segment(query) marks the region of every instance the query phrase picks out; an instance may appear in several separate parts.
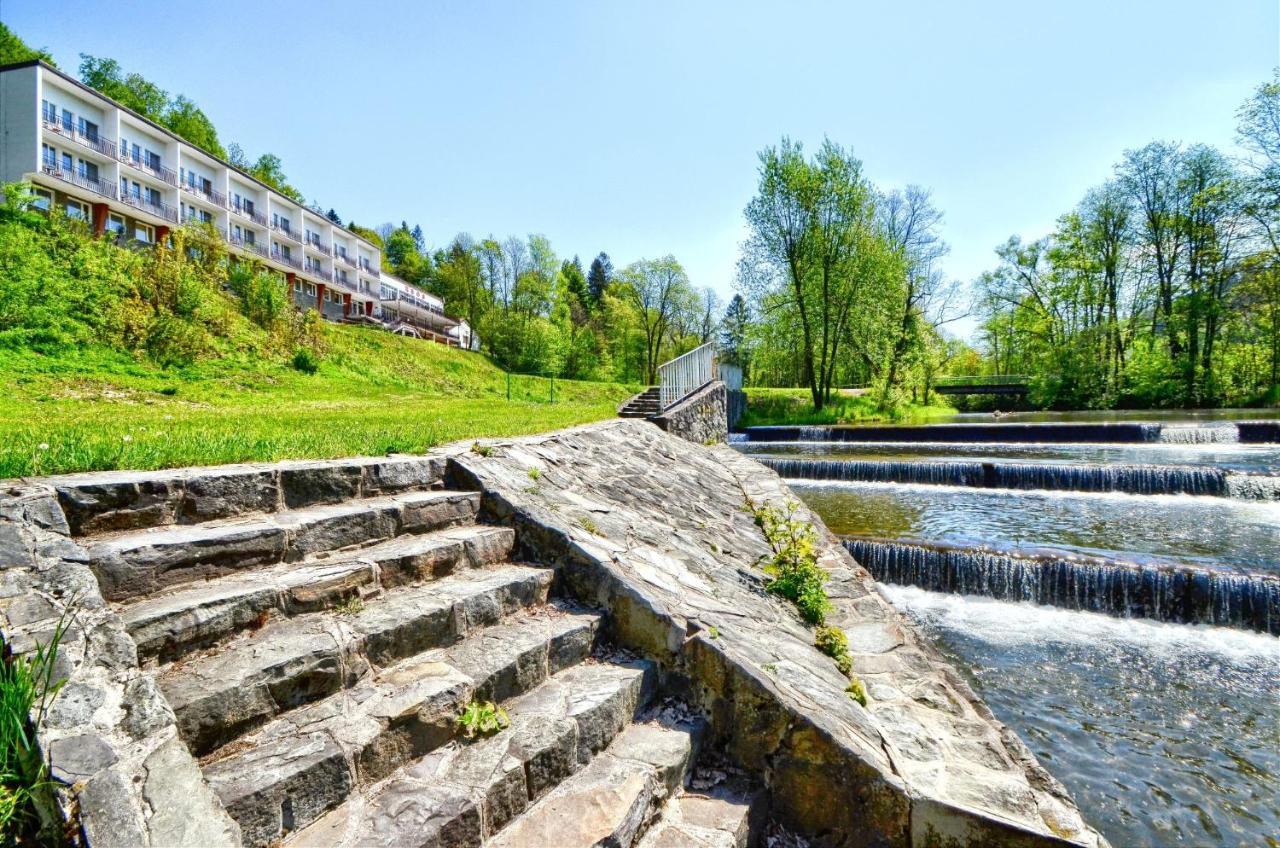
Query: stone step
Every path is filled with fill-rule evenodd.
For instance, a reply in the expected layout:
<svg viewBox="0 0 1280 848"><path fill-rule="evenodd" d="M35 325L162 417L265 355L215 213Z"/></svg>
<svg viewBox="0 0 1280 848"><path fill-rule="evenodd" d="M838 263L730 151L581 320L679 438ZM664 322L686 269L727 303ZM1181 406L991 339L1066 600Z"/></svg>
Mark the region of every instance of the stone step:
<svg viewBox="0 0 1280 848"><path fill-rule="evenodd" d="M641 837L665 804L682 786L696 756L701 727L671 726L648 723L630 725L582 770L574 774L519 816L485 843L486 848L527 848L531 846L555 845L559 848L587 848L602 845L630 848Z"/></svg>
<svg viewBox="0 0 1280 848"><path fill-rule="evenodd" d="M381 667L433 648L447 646L521 608L545 604L553 574L550 569L505 565L469 571L424 585L399 589L369 601L359 610L314 613L274 622L260 629L243 634L209 654L180 659L161 670L157 680L176 716L179 732L197 757L208 753L279 714L354 685L371 666Z"/></svg>
<svg viewBox="0 0 1280 848"><path fill-rule="evenodd" d="M420 533L473 521L480 505L478 492L425 491L316 506L248 518L220 520L187 526L151 528L99 540L89 546L90 563L108 600L121 601L148 595L168 586L278 562L299 560L311 555L383 541L405 533Z"/></svg>
<svg viewBox="0 0 1280 848"><path fill-rule="evenodd" d="M439 486L446 472L445 457L389 456L317 461L293 461L270 464L245 464L152 471L111 471L59 476L43 480L55 489L73 535L180 524L191 524L251 513L262 513L367 497L374 497Z"/></svg>
<svg viewBox="0 0 1280 848"><path fill-rule="evenodd" d="M137 644L140 656L168 661L196 649L216 643L247 627L264 626L272 616L289 616L326 609L352 599L376 594L387 587L437 578L458 570L500 563L510 555L514 539L511 529L485 526L468 526L397 538L359 551L358 558L337 557L300 563L283 563L180 586L133 603L121 609L122 622Z"/></svg>
<svg viewBox="0 0 1280 848"><path fill-rule="evenodd" d="M357 786L370 786L403 765L438 748L457 735L456 716L471 699L484 699L483 690L494 688L504 669L520 669L510 675L512 696L530 690L585 659L593 648L600 615L553 606L514 618L488 632L494 655L487 671L467 670L452 650L430 652L374 675L352 690L284 717L243 741L227 756L205 765L206 779L241 826L247 846L269 843L318 819L324 812L341 804Z"/></svg>
<svg viewBox="0 0 1280 848"><path fill-rule="evenodd" d="M507 704L512 726L496 735L475 741L453 741L352 798L285 842L290 848L392 846L479 845L576 772L623 731L652 696L656 668L646 661L604 661L583 663L556 674L535 689ZM557 838L540 844L560 845Z"/></svg>
<svg viewBox="0 0 1280 848"><path fill-rule="evenodd" d="M703 791L681 791L666 804L661 815L640 841L639 848L755 848L763 831L767 812L764 793L742 782L730 780Z"/></svg>

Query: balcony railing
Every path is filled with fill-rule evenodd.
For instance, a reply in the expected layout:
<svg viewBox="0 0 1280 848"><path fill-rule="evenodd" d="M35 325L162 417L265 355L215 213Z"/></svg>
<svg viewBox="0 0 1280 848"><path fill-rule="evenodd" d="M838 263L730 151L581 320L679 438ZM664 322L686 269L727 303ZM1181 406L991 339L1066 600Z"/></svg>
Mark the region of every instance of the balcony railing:
<svg viewBox="0 0 1280 848"><path fill-rule="evenodd" d="M65 170L58 166L45 163L42 167L42 173L96 193L104 197L112 199L116 198L116 188L114 184L89 176L85 173Z"/></svg>
<svg viewBox="0 0 1280 848"><path fill-rule="evenodd" d="M361 259L359 263L359 269L361 272L376 278L380 276L378 269L374 268L367 260Z"/></svg>
<svg viewBox="0 0 1280 848"><path fill-rule="evenodd" d="M329 276L333 283L352 292L360 292L359 287L352 281L339 275L336 270Z"/></svg>
<svg viewBox="0 0 1280 848"><path fill-rule="evenodd" d="M290 229L284 228L276 224L272 224L271 228L275 233L295 243L302 244L302 238L295 232Z"/></svg>
<svg viewBox="0 0 1280 848"><path fill-rule="evenodd" d="M384 288L380 295L382 301L403 303L440 316L445 316L443 309L424 295L412 291Z"/></svg>
<svg viewBox="0 0 1280 848"><path fill-rule="evenodd" d="M184 183L181 187L186 191L192 194L206 199L219 207L226 207L226 196L212 189L206 190L201 186L188 183Z"/></svg>
<svg viewBox="0 0 1280 848"><path fill-rule="evenodd" d="M356 261L347 254L338 254L338 258L340 258L344 263L353 268L357 268L358 266Z"/></svg>
<svg viewBox="0 0 1280 848"><path fill-rule="evenodd" d="M144 157L140 158L134 157L124 144L118 146L118 157L120 161L136 169L150 174L172 186L178 186L178 176L176 172L157 163L150 162Z"/></svg>
<svg viewBox="0 0 1280 848"><path fill-rule="evenodd" d="M209 224L211 225L215 223L213 217L207 217L197 212L184 211L182 215L182 224Z"/></svg>
<svg viewBox="0 0 1280 848"><path fill-rule="evenodd" d="M265 216L249 209L242 204L237 204L232 201L227 204L231 210L244 217L262 226L267 226L267 220Z"/></svg>
<svg viewBox="0 0 1280 848"><path fill-rule="evenodd" d="M228 242L234 246L242 249L247 250L264 257L269 256L269 252L266 246L255 242L246 241L243 237L232 234L228 238Z"/></svg>
<svg viewBox="0 0 1280 848"><path fill-rule="evenodd" d="M179 220L178 210L162 202L154 203L148 200L143 196L125 192L121 194L119 199L124 203L140 210L175 223Z"/></svg>
<svg viewBox="0 0 1280 848"><path fill-rule="evenodd" d="M45 115L41 118L43 126L109 158L114 158L116 147L114 140L108 138L95 131L86 133L82 127Z"/></svg>
<svg viewBox="0 0 1280 848"><path fill-rule="evenodd" d="M270 258L275 261L285 264L297 270L302 270L304 266L302 262L290 256L286 256L284 253L276 249L270 250Z"/></svg>
<svg viewBox="0 0 1280 848"><path fill-rule="evenodd" d="M310 248L318 251L326 256L330 256L332 252L329 246L324 244L320 241L318 236L306 238L306 245Z"/></svg>

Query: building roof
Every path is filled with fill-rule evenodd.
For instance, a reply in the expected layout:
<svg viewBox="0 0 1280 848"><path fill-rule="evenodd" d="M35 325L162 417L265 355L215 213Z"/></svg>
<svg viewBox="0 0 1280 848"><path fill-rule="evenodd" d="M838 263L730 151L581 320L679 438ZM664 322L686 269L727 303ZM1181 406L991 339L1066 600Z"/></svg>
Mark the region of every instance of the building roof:
<svg viewBox="0 0 1280 848"><path fill-rule="evenodd" d="M40 59L34 59L0 66L0 73L30 67L38 66L91 95L109 103L152 127L159 133L196 150L253 183L299 206L307 212L329 220L323 213L317 213L303 203L290 199L275 188L210 152L171 131L152 120ZM363 243L381 252L377 245L342 225L329 221L336 227Z"/></svg>

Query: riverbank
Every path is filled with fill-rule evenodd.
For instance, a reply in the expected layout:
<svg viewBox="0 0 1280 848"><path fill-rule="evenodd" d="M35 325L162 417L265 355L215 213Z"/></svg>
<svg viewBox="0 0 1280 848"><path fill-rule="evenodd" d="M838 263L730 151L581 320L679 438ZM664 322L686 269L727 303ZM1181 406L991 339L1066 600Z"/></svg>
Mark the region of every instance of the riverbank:
<svg viewBox="0 0 1280 848"><path fill-rule="evenodd" d="M955 409L939 401L930 405L910 404L885 408L880 405L877 397L869 393L839 393L821 410L815 411L808 388L746 388L747 405L738 427L777 425L803 426L872 423L922 423L944 419L957 413Z"/></svg>

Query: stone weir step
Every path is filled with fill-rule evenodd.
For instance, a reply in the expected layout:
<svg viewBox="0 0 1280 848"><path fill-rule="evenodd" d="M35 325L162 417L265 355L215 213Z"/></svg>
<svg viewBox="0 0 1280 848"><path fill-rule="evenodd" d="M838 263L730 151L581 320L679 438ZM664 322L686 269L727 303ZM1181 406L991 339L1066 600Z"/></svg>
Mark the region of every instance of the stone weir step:
<svg viewBox="0 0 1280 848"><path fill-rule="evenodd" d="M366 672L431 649L448 646L518 610L546 603L553 573L550 569L511 565L470 571L418 586L402 588L372 600L358 610L314 613L274 622L256 631L247 632L209 653L179 660L161 669L157 679L175 714L180 733L196 756L207 754L277 715L355 685Z"/></svg>
<svg viewBox="0 0 1280 848"><path fill-rule="evenodd" d="M202 522L251 513L261 513L439 487L444 479L447 461L444 457L392 456L316 461L290 461L271 464L245 464L152 471L120 471L87 473L49 478L47 482L55 489L73 535L79 536L110 531Z"/></svg>
<svg viewBox="0 0 1280 848"><path fill-rule="evenodd" d="M282 716L210 757L203 773L231 815L240 823L246 845L265 845L306 826L348 799L349 794L390 775L395 769L448 743L457 733L456 716L472 699L504 701L556 680L554 691L572 691L580 704L587 704L589 694L601 692L600 673L584 673L595 665L577 665L592 653L601 616L559 603L516 614L452 647L429 651L365 676L356 686ZM627 695L600 696L594 708L622 715L631 705ZM572 738L594 739L589 730ZM605 727L606 721L598 718L591 727Z"/></svg>
<svg viewBox="0 0 1280 848"><path fill-rule="evenodd" d="M480 503L479 493L438 490L364 499L236 519L217 520L196 525L145 529L93 540L89 544L90 564L108 601L123 601L152 594L169 586L265 565L300 560L323 553L369 545L405 534L416 534L473 522Z"/></svg>
<svg viewBox="0 0 1280 848"><path fill-rule="evenodd" d="M222 640L246 628L261 627L273 618L321 610L373 596L398 585L436 579L458 571L500 563L511 554L515 533L507 527L463 526L416 535L397 537L347 555L341 554L295 563L287 562L178 586L123 606L120 618L138 646L140 657L167 661Z"/></svg>
<svg viewBox="0 0 1280 848"><path fill-rule="evenodd" d="M629 848L662 805L683 783L696 754L704 725L699 721L681 725L633 724L653 695L655 668L650 662L605 660L570 667L507 705L512 726L494 736L474 741L455 740L347 800L324 817L284 842L285 846L355 848L423 848L446 845L565 846L614 845Z"/></svg>

